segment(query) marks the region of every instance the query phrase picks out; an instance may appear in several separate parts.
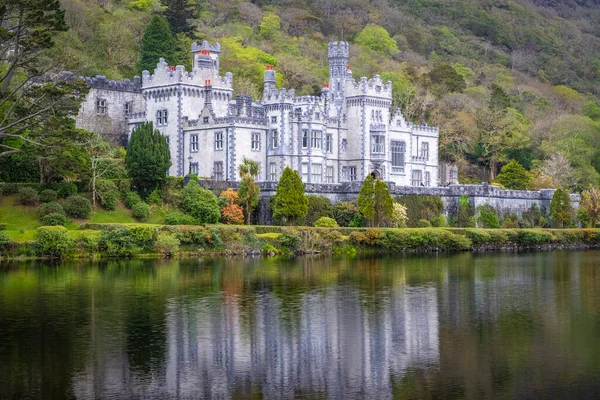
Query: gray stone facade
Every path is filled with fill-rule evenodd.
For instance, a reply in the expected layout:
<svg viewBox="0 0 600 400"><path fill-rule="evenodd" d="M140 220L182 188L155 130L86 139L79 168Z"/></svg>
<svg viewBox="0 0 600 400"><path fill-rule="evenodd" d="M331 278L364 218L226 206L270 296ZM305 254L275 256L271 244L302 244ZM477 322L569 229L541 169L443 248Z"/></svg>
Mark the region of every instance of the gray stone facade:
<svg viewBox="0 0 600 400"><path fill-rule="evenodd" d="M245 157L255 161L261 166L256 181L276 183L286 165L298 171L306 184L361 182L369 173L398 185L437 186L440 181L438 162L438 128L407 122L399 111L392 110L392 82L383 82L380 77L354 79L349 64L350 45L345 42L331 42L328 46L330 80L323 88L320 96L296 96L293 89L276 89L276 70L268 65L264 74L264 94L262 99L253 100L250 96L241 95L233 96L233 77L231 73L219 74L220 44L192 44L193 64L192 71L186 71L183 66L170 66L161 59L153 72L146 71L132 82L107 81L105 77L87 78L88 83L92 89L77 118L78 126L113 137L125 136L141 123L150 121L168 138L172 159L169 175L184 176L190 173L215 180L234 181L238 179L238 168Z"/></svg>

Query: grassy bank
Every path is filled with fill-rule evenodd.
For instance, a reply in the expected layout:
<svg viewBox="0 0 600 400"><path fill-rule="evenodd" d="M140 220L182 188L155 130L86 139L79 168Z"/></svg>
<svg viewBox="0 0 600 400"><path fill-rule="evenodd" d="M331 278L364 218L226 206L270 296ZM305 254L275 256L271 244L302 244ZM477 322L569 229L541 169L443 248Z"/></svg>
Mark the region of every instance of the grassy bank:
<svg viewBox="0 0 600 400"><path fill-rule="evenodd" d="M84 223L77 230L60 227L42 227L20 231L18 235L0 232L0 253L3 258L36 257L84 258L93 257L136 257L226 255L265 255L327 253L379 253L512 250L570 248L600 248L600 229L492 229L418 228L382 229L368 228L320 228L298 227L212 225L204 226L180 226L130 223L124 224Z"/></svg>

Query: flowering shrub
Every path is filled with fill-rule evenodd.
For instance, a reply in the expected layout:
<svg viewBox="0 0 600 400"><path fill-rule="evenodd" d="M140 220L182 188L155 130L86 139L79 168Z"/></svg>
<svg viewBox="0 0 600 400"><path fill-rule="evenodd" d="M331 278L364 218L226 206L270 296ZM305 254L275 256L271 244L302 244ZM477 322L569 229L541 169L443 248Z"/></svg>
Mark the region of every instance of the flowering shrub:
<svg viewBox="0 0 600 400"><path fill-rule="evenodd" d="M240 204L240 200L237 191L236 191L231 188L229 188L225 190L219 195L219 199L223 200L227 205L238 205Z"/></svg>
<svg viewBox="0 0 600 400"><path fill-rule="evenodd" d="M240 206L235 204L231 204L226 206L221 209L221 218L224 223L229 224L238 225L242 225L244 221L243 211Z"/></svg>

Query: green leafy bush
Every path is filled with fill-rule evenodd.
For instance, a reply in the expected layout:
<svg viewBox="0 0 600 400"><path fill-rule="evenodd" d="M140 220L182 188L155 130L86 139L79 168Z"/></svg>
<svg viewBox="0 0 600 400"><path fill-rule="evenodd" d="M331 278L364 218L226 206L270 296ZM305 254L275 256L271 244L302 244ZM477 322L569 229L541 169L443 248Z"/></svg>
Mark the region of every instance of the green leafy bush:
<svg viewBox="0 0 600 400"><path fill-rule="evenodd" d="M4 183L1 188L2 188L2 194L6 196L10 195L15 194L18 192L19 188L18 184L14 183Z"/></svg>
<svg viewBox="0 0 600 400"><path fill-rule="evenodd" d="M47 215L57 213L57 214L66 215L65 211L61 204L57 202L49 202L47 203L41 204L38 210L38 215L42 218Z"/></svg>
<svg viewBox="0 0 600 400"><path fill-rule="evenodd" d="M522 221L525 228L542 227L541 222L542 214L537 204L533 204L528 210L522 213Z"/></svg>
<svg viewBox="0 0 600 400"><path fill-rule="evenodd" d="M417 223L416 227L417 226L419 228L430 228L432 227L432 223L428 220L424 219L420 219Z"/></svg>
<svg viewBox="0 0 600 400"><path fill-rule="evenodd" d="M446 214L441 214L435 218L431 221L431 225L435 227L447 227L448 225L447 219L445 215Z"/></svg>
<svg viewBox="0 0 600 400"><path fill-rule="evenodd" d="M98 252L101 234L101 232L93 231L89 232L85 232L75 241L81 253L92 254Z"/></svg>
<svg viewBox="0 0 600 400"><path fill-rule="evenodd" d="M42 203L54 202L58 199L58 195L57 192L51 189L44 189L46 190L42 190L39 194L39 201Z"/></svg>
<svg viewBox="0 0 600 400"><path fill-rule="evenodd" d="M518 216L514 214L509 214L502 222L502 228L509 229L519 228L519 220Z"/></svg>
<svg viewBox="0 0 600 400"><path fill-rule="evenodd" d="M6 232L0 231L0 250L3 250L9 247L12 243L12 241Z"/></svg>
<svg viewBox="0 0 600 400"><path fill-rule="evenodd" d="M150 215L150 208L146 203L142 202L135 204L132 208L132 216L137 219L141 221L147 221Z"/></svg>
<svg viewBox="0 0 600 400"><path fill-rule="evenodd" d="M99 242L99 249L107 255L113 257L130 257L138 253L140 249L136 244L135 240L131 234L130 230L125 228L118 228L118 229L102 231Z"/></svg>
<svg viewBox="0 0 600 400"><path fill-rule="evenodd" d="M520 230L518 233L518 242L520 245L527 246L542 245L551 243L553 240L553 235L548 232L540 230Z"/></svg>
<svg viewBox="0 0 600 400"><path fill-rule="evenodd" d="M549 209L553 227L558 228L562 228L570 226L572 224L574 211L570 203L570 195L563 189L558 189L554 192Z"/></svg>
<svg viewBox="0 0 600 400"><path fill-rule="evenodd" d="M74 182L60 182L62 183L57 183L52 185L53 189L57 191L57 195L61 198L65 198L76 195L78 191L77 186Z"/></svg>
<svg viewBox="0 0 600 400"><path fill-rule="evenodd" d="M129 228L130 233L136 244L141 247L150 247L153 245L155 234L158 229L152 226L142 225L134 225Z"/></svg>
<svg viewBox="0 0 600 400"><path fill-rule="evenodd" d="M217 223L220 217L220 211L217 197L210 191L199 186L196 180L191 180L182 192L182 199L185 211L197 219L201 223Z"/></svg>
<svg viewBox="0 0 600 400"><path fill-rule="evenodd" d="M62 205L67 215L76 218L87 218L91 215L92 209L91 202L86 198L82 196L78 195L74 195L69 197L63 201Z"/></svg>
<svg viewBox="0 0 600 400"><path fill-rule="evenodd" d="M26 205L33 205L37 204L39 199L38 192L34 188L28 187L22 187L18 189L16 200L17 204Z"/></svg>
<svg viewBox="0 0 600 400"><path fill-rule="evenodd" d="M67 225L68 221L64 214L58 213L51 213L44 216L41 221L44 226L63 226Z"/></svg>
<svg viewBox="0 0 600 400"><path fill-rule="evenodd" d="M478 207L477 210L479 214L477 220L480 228L490 228L495 229L500 228L498 217L494 208L490 205L486 204Z"/></svg>
<svg viewBox="0 0 600 400"><path fill-rule="evenodd" d="M283 246L290 250L294 250L298 248L302 242L302 238L296 230L285 230L279 237L279 243Z"/></svg>
<svg viewBox="0 0 600 400"><path fill-rule="evenodd" d="M162 197L163 195L161 190L157 189L155 189L148 197L146 200L147 203L153 205L162 205L163 203Z"/></svg>
<svg viewBox="0 0 600 400"><path fill-rule="evenodd" d="M164 219L164 223L167 225L197 225L198 223L196 219L192 216L184 213L180 211L172 211L165 214Z"/></svg>
<svg viewBox="0 0 600 400"><path fill-rule="evenodd" d="M123 202L128 209L132 209L135 205L141 203L142 201L141 197L135 192L131 191L127 191L129 192L125 192L122 198Z"/></svg>
<svg viewBox="0 0 600 400"><path fill-rule="evenodd" d="M356 213L353 218L348 225L348 227L358 228L367 226L366 225L366 220L359 214L361 213Z"/></svg>
<svg viewBox="0 0 600 400"><path fill-rule="evenodd" d="M309 226L316 226L315 222L322 217L331 217L332 206L331 202L328 198L320 196L312 195L306 196L308 203L308 212L305 218L305 224Z"/></svg>
<svg viewBox="0 0 600 400"><path fill-rule="evenodd" d="M0 223L0 231L3 231L7 229L7 223Z"/></svg>
<svg viewBox="0 0 600 400"><path fill-rule="evenodd" d="M338 225L344 227L348 227L349 225L359 213L358 208L356 201L342 201L337 203L332 207L331 212L332 216L336 221Z"/></svg>
<svg viewBox="0 0 600 400"><path fill-rule="evenodd" d="M321 217L314 222L314 226L317 227L339 227L335 219L328 217Z"/></svg>
<svg viewBox="0 0 600 400"><path fill-rule="evenodd" d="M156 240L155 247L154 246L156 252L169 256L179 251L180 241L174 236L167 232L161 232L158 236Z"/></svg>
<svg viewBox="0 0 600 400"><path fill-rule="evenodd" d="M467 195L463 195L459 197L458 211L457 214L457 223L459 227L475 227L474 212L473 208L470 203Z"/></svg>
<svg viewBox="0 0 600 400"><path fill-rule="evenodd" d="M96 199L100 204L104 208L108 210L115 210L119 193L119 192L114 182L110 180L100 180L96 182Z"/></svg>
<svg viewBox="0 0 600 400"><path fill-rule="evenodd" d="M37 228L35 245L36 253L41 256L61 258L66 257L73 249L73 243L68 234L68 230L61 226L46 226Z"/></svg>

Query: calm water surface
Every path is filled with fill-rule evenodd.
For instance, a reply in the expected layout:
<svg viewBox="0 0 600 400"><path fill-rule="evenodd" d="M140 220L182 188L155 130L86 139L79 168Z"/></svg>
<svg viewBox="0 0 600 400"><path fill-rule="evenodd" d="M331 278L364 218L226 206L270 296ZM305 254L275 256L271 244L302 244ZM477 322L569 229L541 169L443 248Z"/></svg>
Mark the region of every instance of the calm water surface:
<svg viewBox="0 0 600 400"><path fill-rule="evenodd" d="M547 253L378 258L303 258L291 260L215 260L131 261L94 263L30 263L0 264L0 399L72 399L347 398L600 398L600 252L557 252Z"/></svg>

